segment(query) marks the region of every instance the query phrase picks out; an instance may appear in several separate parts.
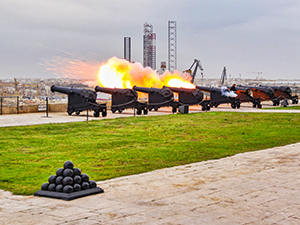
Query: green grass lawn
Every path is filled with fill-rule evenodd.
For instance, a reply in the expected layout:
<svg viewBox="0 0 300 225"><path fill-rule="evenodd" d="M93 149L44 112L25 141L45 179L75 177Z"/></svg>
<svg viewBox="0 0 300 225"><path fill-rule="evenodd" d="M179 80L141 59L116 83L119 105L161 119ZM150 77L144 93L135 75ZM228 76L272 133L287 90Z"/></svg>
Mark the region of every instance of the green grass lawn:
<svg viewBox="0 0 300 225"><path fill-rule="evenodd" d="M290 110L300 110L300 106L298 105L290 105L286 107L279 107L265 108L261 108L266 110L275 109Z"/></svg>
<svg viewBox="0 0 300 225"><path fill-rule="evenodd" d="M75 166L81 169L83 173L87 173L92 179L97 181L127 175L140 173L157 169L229 156L239 153L295 143L300 141L300 114L280 113L272 114L266 113L212 112L206 113L177 114L171 115L121 118L84 122L13 127L0 128L0 189L9 190L16 194L29 195L40 189L41 185L48 180L49 176L55 173L58 168L62 167L65 160L71 160Z"/></svg>

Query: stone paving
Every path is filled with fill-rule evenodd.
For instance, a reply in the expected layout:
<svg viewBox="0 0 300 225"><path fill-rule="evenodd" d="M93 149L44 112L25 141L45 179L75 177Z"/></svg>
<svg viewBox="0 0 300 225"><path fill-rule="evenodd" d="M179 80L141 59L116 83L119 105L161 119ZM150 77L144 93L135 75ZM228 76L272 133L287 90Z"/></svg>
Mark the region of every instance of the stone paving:
<svg viewBox="0 0 300 225"><path fill-rule="evenodd" d="M123 224L223 224L251 224L255 225L266 224L300 224L300 142L291 145L258 151L238 154L231 157L158 170L152 172L97 182L98 186L104 189L104 193L69 201L30 196L17 196L5 191L0 191L0 224Z"/></svg>

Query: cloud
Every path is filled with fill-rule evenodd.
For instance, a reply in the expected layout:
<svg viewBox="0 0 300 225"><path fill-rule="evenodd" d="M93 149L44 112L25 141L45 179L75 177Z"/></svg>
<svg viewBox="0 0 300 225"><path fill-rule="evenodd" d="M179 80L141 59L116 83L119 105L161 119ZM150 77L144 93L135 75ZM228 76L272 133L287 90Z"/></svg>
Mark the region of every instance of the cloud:
<svg viewBox="0 0 300 225"><path fill-rule="evenodd" d="M199 1L189 0L183 1L175 0L145 0L141 1L131 0L98 1L94 0L60 0L44 1L22 0L12 0L1 3L0 12L0 26L3 33L0 37L0 78L8 75L13 76L51 76L48 71L38 66L45 59L50 59L54 56L69 57L67 53L82 56L82 60L105 61L113 56L123 58L123 37L128 36L132 37L132 61L143 62L143 24L147 22L152 24L157 37L157 68L161 61L168 61L168 20L177 21L177 64L180 71L187 69L196 57L203 63L205 77L219 77L225 64L232 77L238 77L240 73L245 76L248 71L263 71L262 77L273 78L280 78L284 72L291 78L297 78L300 67L297 63L300 59L299 52L300 29L299 18L300 3L296 0L254 0L250 1L236 0L205 0Z"/></svg>

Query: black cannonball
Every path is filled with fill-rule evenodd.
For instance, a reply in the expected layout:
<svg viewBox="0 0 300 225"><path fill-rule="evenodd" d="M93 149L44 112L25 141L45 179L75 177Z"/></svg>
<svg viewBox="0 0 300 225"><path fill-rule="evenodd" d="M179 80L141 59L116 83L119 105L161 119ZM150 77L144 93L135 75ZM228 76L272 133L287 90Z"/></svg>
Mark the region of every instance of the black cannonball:
<svg viewBox="0 0 300 225"><path fill-rule="evenodd" d="M82 174L81 177L83 182L88 182L89 180L89 176L86 174Z"/></svg>
<svg viewBox="0 0 300 225"><path fill-rule="evenodd" d="M68 176L73 176L73 174L74 174L72 169L65 169L63 173L64 178L65 177Z"/></svg>
<svg viewBox="0 0 300 225"><path fill-rule="evenodd" d="M75 168L73 169L74 175L81 175L81 170L79 168Z"/></svg>
<svg viewBox="0 0 300 225"><path fill-rule="evenodd" d="M62 184L63 180L63 176L57 176L56 179L55 183L58 185L58 184Z"/></svg>
<svg viewBox="0 0 300 225"><path fill-rule="evenodd" d="M63 166L64 166L64 169L73 169L74 165L71 161L66 161Z"/></svg>
<svg viewBox="0 0 300 225"><path fill-rule="evenodd" d="M53 183L55 183L56 179L56 175L51 175L48 180L50 184Z"/></svg>
<svg viewBox="0 0 300 225"><path fill-rule="evenodd" d="M74 189L74 191L80 191L81 189L81 185L77 183L75 183L73 187Z"/></svg>
<svg viewBox="0 0 300 225"><path fill-rule="evenodd" d="M89 184L90 188L96 188L97 186L96 182L92 180L88 182L90 183Z"/></svg>
<svg viewBox="0 0 300 225"><path fill-rule="evenodd" d="M63 192L63 185L62 184L58 184L56 187L56 192Z"/></svg>
<svg viewBox="0 0 300 225"><path fill-rule="evenodd" d="M81 185L83 190L88 189L89 189L89 183L87 182L83 182Z"/></svg>
<svg viewBox="0 0 300 225"><path fill-rule="evenodd" d="M41 190L48 190L49 183L45 183L41 186Z"/></svg>
<svg viewBox="0 0 300 225"><path fill-rule="evenodd" d="M58 170L57 168L56 175L59 176L63 176L63 173L64 169L63 168L59 168Z"/></svg>
<svg viewBox="0 0 300 225"><path fill-rule="evenodd" d="M70 185L66 185L65 187L64 185L63 192L66 193L70 193L74 191L73 187Z"/></svg>
<svg viewBox="0 0 300 225"><path fill-rule="evenodd" d="M56 187L56 184L55 183L51 183L50 185L49 183L48 190L49 191L55 191Z"/></svg>
<svg viewBox="0 0 300 225"><path fill-rule="evenodd" d="M73 183L73 178L68 176L64 178L63 181L63 185L72 185Z"/></svg>
<svg viewBox="0 0 300 225"><path fill-rule="evenodd" d="M81 176L77 175L75 175L73 179L75 183L79 183L78 184L82 182L82 180Z"/></svg>

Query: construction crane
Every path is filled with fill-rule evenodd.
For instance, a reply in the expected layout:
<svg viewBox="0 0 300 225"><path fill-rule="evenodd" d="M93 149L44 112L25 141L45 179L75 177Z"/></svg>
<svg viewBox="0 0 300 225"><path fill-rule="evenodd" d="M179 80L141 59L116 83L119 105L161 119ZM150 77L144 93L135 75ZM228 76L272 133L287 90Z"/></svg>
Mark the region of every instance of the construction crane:
<svg viewBox="0 0 300 225"><path fill-rule="evenodd" d="M202 72L203 70L203 68L201 64L200 60L194 59L194 61L190 68L187 70L183 71L183 73L188 73L192 78L191 82L194 83L194 81L197 71L198 67ZM193 72L192 69L195 64L195 67ZM201 71L201 75L203 76L203 74Z"/></svg>
<svg viewBox="0 0 300 225"><path fill-rule="evenodd" d="M17 86L18 86L18 82L17 82L16 78L14 78L14 82L4 82L0 81L1 91L1 96L8 95L18 95L19 94ZM15 89L15 90L14 94L13 93L9 93L9 91L5 91L5 87L14 87Z"/></svg>
<svg viewBox="0 0 300 225"><path fill-rule="evenodd" d="M18 85L19 83L15 77L14 80L15 92L18 92Z"/></svg>
<svg viewBox="0 0 300 225"><path fill-rule="evenodd" d="M224 86L225 80L227 80L226 67L224 66L221 76L220 82L220 86Z"/></svg>

